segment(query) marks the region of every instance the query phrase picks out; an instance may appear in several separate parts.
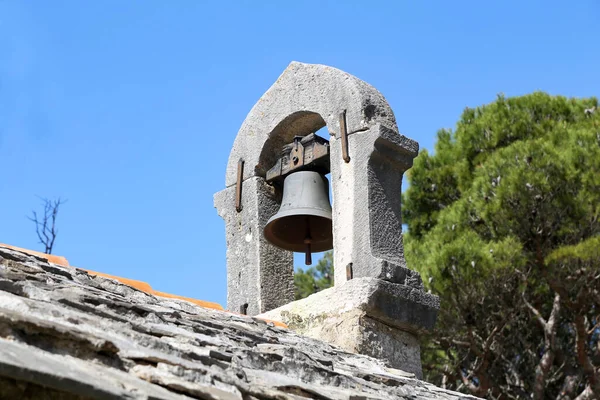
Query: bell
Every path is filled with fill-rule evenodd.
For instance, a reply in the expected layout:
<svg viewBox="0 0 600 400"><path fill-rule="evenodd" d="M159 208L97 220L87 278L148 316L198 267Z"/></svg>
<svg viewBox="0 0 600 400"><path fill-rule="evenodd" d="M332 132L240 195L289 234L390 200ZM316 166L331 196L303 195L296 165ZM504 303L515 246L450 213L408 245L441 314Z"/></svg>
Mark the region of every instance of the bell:
<svg viewBox="0 0 600 400"><path fill-rule="evenodd" d="M277 214L270 218L264 229L264 235L267 240L278 247L296 252L304 252L306 256L306 265L312 264L311 253L325 251L333 248L332 223L332 210L329 198L329 191L328 180L318 172L310 171L301 171L292 173L285 178L281 206Z"/></svg>

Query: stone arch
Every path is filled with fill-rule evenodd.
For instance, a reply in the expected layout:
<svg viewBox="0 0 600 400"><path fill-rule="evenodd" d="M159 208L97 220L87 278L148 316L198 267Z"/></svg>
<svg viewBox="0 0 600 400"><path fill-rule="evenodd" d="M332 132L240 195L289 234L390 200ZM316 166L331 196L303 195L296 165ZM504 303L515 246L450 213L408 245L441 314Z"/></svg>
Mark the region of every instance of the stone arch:
<svg viewBox="0 0 600 400"><path fill-rule="evenodd" d="M226 176L226 187L234 185L237 177L237 162L243 158L247 166L244 171L244 179L254 176L270 167L259 164L260 155L271 150L266 145L276 144L278 140L268 140L281 133L277 126L288 121L294 121L299 130L316 126L317 120L309 116L317 113L321 118L323 123L327 125L330 135L337 135L339 128L339 115L342 111L347 110L347 127L349 133L363 131L374 125L380 124L398 132L394 115L389 105L381 93L365 82L347 73L335 68L323 65L292 62L265 94L261 97L248 114L236 136L228 162ZM287 126L295 129L291 124Z"/></svg>
<svg viewBox="0 0 600 400"><path fill-rule="evenodd" d="M319 113L308 111L298 111L286 117L269 133L268 137L263 146L254 172L258 176L265 177L267 170L272 167L280 155L281 150L284 145L290 143L295 136L305 136L320 129L327 125Z"/></svg>

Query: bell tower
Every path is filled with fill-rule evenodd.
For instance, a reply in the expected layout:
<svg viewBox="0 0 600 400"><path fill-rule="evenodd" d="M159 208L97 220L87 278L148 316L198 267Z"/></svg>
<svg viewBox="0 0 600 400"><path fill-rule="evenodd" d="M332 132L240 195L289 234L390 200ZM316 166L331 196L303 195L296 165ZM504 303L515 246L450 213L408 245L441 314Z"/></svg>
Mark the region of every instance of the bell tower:
<svg viewBox="0 0 600 400"><path fill-rule="evenodd" d="M439 304L438 298L425 292L419 274L407 268L404 257L400 208L402 176L418 153L418 144L399 133L394 115L387 101L375 88L355 77L332 67L292 62L249 112L236 137L228 162L224 189L214 195L214 204L226 225L228 285L227 309L251 315L266 313L273 319L283 319L290 327L308 335L341 326L340 318L358 330L349 342L340 343L342 335L332 335L329 341L353 351L394 358L393 364L400 364L420 374L420 354L416 336L421 330L433 328ZM334 251L334 287L294 303L293 261L292 251L304 252L309 258L312 252L325 250L332 247ZM329 171L334 205L330 211L324 176ZM319 139L313 134L325 125L330 135L329 142ZM321 326L292 326L297 320L322 322ZM286 322L284 315L304 312L308 306L309 314ZM374 348L368 337L386 337ZM393 343L393 349L384 348L382 343ZM393 354L410 361L400 363ZM354 311L347 313L349 304Z"/></svg>

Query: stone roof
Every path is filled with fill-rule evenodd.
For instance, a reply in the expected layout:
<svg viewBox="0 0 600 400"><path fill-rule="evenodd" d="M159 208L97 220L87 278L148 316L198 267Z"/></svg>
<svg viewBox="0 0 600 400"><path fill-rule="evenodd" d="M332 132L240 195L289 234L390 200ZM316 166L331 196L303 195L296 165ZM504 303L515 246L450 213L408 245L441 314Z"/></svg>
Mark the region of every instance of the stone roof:
<svg viewBox="0 0 600 400"><path fill-rule="evenodd" d="M43 257L0 246L0 399L15 399L220 399L229 400L284 399L454 399L474 397L444 390L414 378L412 374L388 368L380 361L366 356L349 353L320 341L302 336L263 320L200 306L184 300L161 297L109 278L90 274L84 270L52 263Z"/></svg>

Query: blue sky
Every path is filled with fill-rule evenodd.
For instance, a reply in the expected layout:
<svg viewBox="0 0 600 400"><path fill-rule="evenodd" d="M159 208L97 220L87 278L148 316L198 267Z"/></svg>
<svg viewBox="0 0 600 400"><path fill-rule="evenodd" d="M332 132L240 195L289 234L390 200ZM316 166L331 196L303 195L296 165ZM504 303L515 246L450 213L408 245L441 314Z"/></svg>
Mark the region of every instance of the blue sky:
<svg viewBox="0 0 600 400"><path fill-rule="evenodd" d="M40 205L36 196L69 199L60 210L55 254L67 256L72 265L149 282L155 289L226 304L225 226L213 207L212 194L223 189L227 158L237 132L248 111L292 60L331 65L353 74L379 88L394 109L401 132L431 150L437 129L454 126L464 108L491 102L500 91L510 96L541 90L556 94L581 97L600 95L600 3L594 0L477 2L473 1L218 1L182 0L24 1L0 0L0 242L41 250L33 226L26 216Z"/></svg>

